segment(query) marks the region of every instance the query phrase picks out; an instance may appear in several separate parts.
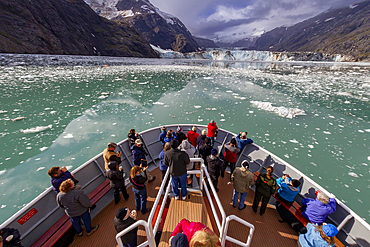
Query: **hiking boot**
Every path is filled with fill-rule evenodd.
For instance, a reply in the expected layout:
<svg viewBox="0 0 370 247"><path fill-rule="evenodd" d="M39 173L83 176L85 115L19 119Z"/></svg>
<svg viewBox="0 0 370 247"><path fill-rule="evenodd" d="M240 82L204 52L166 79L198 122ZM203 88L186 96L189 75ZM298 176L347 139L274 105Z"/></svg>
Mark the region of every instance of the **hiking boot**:
<svg viewBox="0 0 370 247"><path fill-rule="evenodd" d="M94 226L96 227L92 227L94 228L90 231L92 232L87 233L87 236L89 236L93 234L94 232L98 230L99 226L99 225Z"/></svg>

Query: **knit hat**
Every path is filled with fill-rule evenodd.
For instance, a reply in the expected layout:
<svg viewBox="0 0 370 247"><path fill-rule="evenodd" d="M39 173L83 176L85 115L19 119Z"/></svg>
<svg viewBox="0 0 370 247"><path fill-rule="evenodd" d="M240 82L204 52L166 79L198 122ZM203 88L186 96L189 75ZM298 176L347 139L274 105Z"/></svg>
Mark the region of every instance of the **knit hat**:
<svg viewBox="0 0 370 247"><path fill-rule="evenodd" d="M107 146L110 148L116 148L117 146L117 144L113 142L110 142L110 144L109 142Z"/></svg>
<svg viewBox="0 0 370 247"><path fill-rule="evenodd" d="M218 153L217 149L213 148L211 151L211 154L215 156L215 155L219 154Z"/></svg>
<svg viewBox="0 0 370 247"><path fill-rule="evenodd" d="M171 243L171 247L188 247L189 245L189 243L186 235L182 233L178 233L177 235L172 238Z"/></svg>
<svg viewBox="0 0 370 247"><path fill-rule="evenodd" d="M241 166L245 168L249 168L249 164L250 165L248 161L246 160L244 160L241 164Z"/></svg>
<svg viewBox="0 0 370 247"><path fill-rule="evenodd" d="M333 225L329 223L330 224L323 225L322 229L325 235L329 237L333 237L338 233L338 229Z"/></svg>
<svg viewBox="0 0 370 247"><path fill-rule="evenodd" d="M179 145L179 143L177 139L172 139L170 142L171 148L176 149Z"/></svg>
<svg viewBox="0 0 370 247"><path fill-rule="evenodd" d="M114 170L116 170L116 166L119 164L115 161L110 161L108 164L109 169Z"/></svg>
<svg viewBox="0 0 370 247"><path fill-rule="evenodd" d="M117 218L122 220L126 217L128 210L128 208L126 207L124 208L119 208L116 214L116 216Z"/></svg>

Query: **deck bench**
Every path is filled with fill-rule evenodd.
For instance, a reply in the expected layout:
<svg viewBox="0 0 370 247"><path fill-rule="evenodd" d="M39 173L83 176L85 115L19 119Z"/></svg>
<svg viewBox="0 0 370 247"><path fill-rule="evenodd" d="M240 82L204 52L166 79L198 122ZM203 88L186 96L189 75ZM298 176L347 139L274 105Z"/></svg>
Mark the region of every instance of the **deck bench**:
<svg viewBox="0 0 370 247"><path fill-rule="evenodd" d="M46 247L52 246L57 243L60 238L72 227L72 224L69 216L65 215L59 220L48 230L31 246L33 247L37 247L41 246ZM111 189L109 180L107 179L100 185L88 195L90 200L94 206L94 204L95 204Z"/></svg>

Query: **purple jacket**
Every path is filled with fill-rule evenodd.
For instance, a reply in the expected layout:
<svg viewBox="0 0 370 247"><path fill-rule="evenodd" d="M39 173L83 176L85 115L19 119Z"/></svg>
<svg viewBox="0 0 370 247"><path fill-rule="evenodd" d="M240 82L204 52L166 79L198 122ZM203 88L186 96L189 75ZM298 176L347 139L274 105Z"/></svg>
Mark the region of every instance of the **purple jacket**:
<svg viewBox="0 0 370 247"><path fill-rule="evenodd" d="M71 173L68 171L64 172L63 171L59 177L52 177L51 179L51 183L53 187L53 190L57 192L58 194L59 192L59 188L62 182L68 179L72 179L73 178Z"/></svg>
<svg viewBox="0 0 370 247"><path fill-rule="evenodd" d="M302 205L305 205L306 207L305 211L301 213L311 222L317 224L322 224L326 219L328 215L336 211L336 202L334 198L330 198L329 203L327 204L322 203L320 200L316 199L315 200L310 198L304 198L302 201Z"/></svg>

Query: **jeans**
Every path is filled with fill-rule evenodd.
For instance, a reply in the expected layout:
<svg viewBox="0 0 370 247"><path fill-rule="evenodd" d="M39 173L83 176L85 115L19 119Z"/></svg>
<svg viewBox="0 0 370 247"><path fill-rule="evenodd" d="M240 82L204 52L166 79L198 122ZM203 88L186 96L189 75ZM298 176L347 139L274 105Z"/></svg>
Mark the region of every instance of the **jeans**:
<svg viewBox="0 0 370 247"><path fill-rule="evenodd" d="M123 187L119 188L119 187L112 188L114 189L114 195L115 201L117 204L120 200L120 190L121 190L123 195L125 199L126 200L127 200L129 196L127 192L126 188L123 184Z"/></svg>
<svg viewBox="0 0 370 247"><path fill-rule="evenodd" d="M188 196L187 195L187 173L184 174L184 175L177 177L172 176L172 180L173 192L175 196L179 196L179 190L178 185L180 182L181 192L182 197Z"/></svg>
<svg viewBox="0 0 370 247"><path fill-rule="evenodd" d="M139 211L141 210L141 212L143 215L146 211L147 195L147 191L146 186L144 189L140 190L138 190L133 187L132 189L134 193L135 197L135 200L136 210Z"/></svg>
<svg viewBox="0 0 370 247"><path fill-rule="evenodd" d="M89 233L90 233L92 229L91 222L91 218L90 213L88 208L87 211L81 215L80 216L70 217L72 224L73 228L74 227L78 234L82 233L81 220L83 221L86 228L86 232Z"/></svg>
<svg viewBox="0 0 370 247"><path fill-rule="evenodd" d="M214 144L214 138L216 137L207 137L210 138L211 142L212 143L210 143L213 148Z"/></svg>
<svg viewBox="0 0 370 247"><path fill-rule="evenodd" d="M244 203L247 195L247 192L243 193L240 193L240 198L239 207L237 208L242 209L244 207ZM239 195L239 191L238 193L234 188L233 201L233 206L236 207Z"/></svg>
<svg viewBox="0 0 370 247"><path fill-rule="evenodd" d="M137 237L135 237L130 243L124 244L122 245L125 247L136 247L137 245Z"/></svg>

